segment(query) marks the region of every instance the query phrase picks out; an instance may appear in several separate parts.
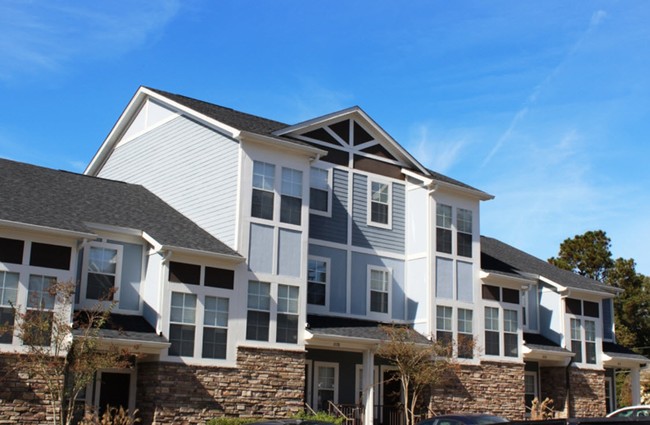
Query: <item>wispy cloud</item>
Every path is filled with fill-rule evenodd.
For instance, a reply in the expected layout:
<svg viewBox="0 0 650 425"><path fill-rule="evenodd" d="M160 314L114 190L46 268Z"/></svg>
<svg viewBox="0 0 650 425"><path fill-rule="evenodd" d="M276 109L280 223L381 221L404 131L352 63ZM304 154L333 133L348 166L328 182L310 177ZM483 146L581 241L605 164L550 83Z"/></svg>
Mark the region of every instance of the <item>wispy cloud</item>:
<svg viewBox="0 0 650 425"><path fill-rule="evenodd" d="M61 71L75 59L82 58L111 58L140 47L145 41L168 23L177 13L180 7L179 0L163 0L154 2L121 0L108 2L63 2L8 0L0 3L0 55L3 59L0 63L0 80L11 80L27 74L36 75L41 72Z"/></svg>
<svg viewBox="0 0 650 425"><path fill-rule="evenodd" d="M418 160L426 166L438 172L445 173L449 171L457 162L466 144L465 138L446 138L435 134L428 125L420 124L414 130L408 145L410 150Z"/></svg>
<svg viewBox="0 0 650 425"><path fill-rule="evenodd" d="M593 13L588 26L586 29L563 57L561 61L551 70L539 84L535 86L524 102L520 109L516 112L509 124L507 129L503 132L482 163L482 167L486 166L512 136L516 128L528 113L529 111L537 102L541 93L546 89L562 70L566 64L576 53L589 36L607 16L605 11L599 10Z"/></svg>
<svg viewBox="0 0 650 425"><path fill-rule="evenodd" d="M315 78L304 76L299 76L295 87L288 90L288 95L283 102L287 104L288 115L292 115L289 120L292 123L296 123L328 113L344 109L353 106L354 99L353 95L342 90L334 89L323 83Z"/></svg>

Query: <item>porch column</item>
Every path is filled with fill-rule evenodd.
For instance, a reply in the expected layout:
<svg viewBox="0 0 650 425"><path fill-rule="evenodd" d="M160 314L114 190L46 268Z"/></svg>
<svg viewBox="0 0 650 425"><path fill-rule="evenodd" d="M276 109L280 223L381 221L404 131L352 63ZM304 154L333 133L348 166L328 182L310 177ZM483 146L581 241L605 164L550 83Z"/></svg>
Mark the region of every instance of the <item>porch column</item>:
<svg viewBox="0 0 650 425"><path fill-rule="evenodd" d="M363 397L362 402L364 406L364 418L363 425L373 425L374 421L374 351L370 349L363 352L363 374L362 379Z"/></svg>
<svg viewBox="0 0 650 425"><path fill-rule="evenodd" d="M635 366L630 369L631 387L631 399L632 405L637 405L641 404L640 401L640 394L641 390L640 385L640 366Z"/></svg>

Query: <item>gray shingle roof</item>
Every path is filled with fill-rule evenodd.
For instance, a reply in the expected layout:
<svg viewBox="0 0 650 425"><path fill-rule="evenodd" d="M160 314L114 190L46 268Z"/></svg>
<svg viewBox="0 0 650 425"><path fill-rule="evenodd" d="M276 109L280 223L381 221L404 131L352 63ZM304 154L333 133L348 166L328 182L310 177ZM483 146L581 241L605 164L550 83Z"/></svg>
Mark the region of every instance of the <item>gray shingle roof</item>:
<svg viewBox="0 0 650 425"><path fill-rule="evenodd" d="M529 274L542 276L562 286L584 290L611 293L617 293L617 289L602 283L556 267L546 261L540 259L493 238L481 236L481 268L485 271L512 276L525 277Z"/></svg>
<svg viewBox="0 0 650 425"><path fill-rule="evenodd" d="M567 354L571 352L545 337L539 334L529 333L524 333L523 337L525 345L529 348L534 350L553 351Z"/></svg>
<svg viewBox="0 0 650 425"><path fill-rule="evenodd" d="M115 226L144 231L162 245L236 256L238 254L140 185L136 185L16 162L0 158L0 220L4 220L70 231L92 233L85 223L93 223Z"/></svg>
<svg viewBox="0 0 650 425"><path fill-rule="evenodd" d="M646 362L650 360L646 357L618 344L612 342L602 341L602 351L611 357L616 358L624 358L637 361Z"/></svg>

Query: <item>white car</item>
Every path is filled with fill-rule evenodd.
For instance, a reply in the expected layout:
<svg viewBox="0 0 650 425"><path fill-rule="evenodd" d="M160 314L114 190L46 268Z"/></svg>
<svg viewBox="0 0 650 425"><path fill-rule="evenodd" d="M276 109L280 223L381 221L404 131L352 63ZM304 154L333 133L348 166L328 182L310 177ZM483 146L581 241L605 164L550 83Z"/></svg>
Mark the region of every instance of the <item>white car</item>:
<svg viewBox="0 0 650 425"><path fill-rule="evenodd" d="M639 405L635 406L630 406L619 409L612 412L606 415L606 417L650 417L650 405Z"/></svg>

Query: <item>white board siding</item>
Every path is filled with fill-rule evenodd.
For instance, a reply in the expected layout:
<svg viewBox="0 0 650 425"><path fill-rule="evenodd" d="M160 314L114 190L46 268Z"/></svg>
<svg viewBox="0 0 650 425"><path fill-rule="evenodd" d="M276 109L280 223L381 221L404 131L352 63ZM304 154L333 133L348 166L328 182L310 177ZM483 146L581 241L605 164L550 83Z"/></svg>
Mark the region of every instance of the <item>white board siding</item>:
<svg viewBox="0 0 650 425"><path fill-rule="evenodd" d="M184 117L179 117L115 148L98 174L101 177L143 185L173 207L230 247L235 249L238 166L239 143Z"/></svg>

